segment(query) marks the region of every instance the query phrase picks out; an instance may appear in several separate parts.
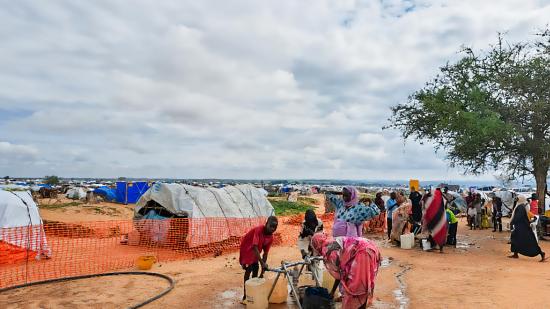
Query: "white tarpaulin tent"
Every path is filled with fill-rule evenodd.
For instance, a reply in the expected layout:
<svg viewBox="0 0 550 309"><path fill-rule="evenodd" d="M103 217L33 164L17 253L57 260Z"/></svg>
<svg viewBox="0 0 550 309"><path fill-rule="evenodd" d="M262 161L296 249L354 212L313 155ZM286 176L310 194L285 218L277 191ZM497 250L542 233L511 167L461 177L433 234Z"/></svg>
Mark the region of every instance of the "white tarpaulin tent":
<svg viewBox="0 0 550 309"><path fill-rule="evenodd" d="M42 226L42 222L37 205L33 200L30 191L10 191L0 190L0 241L26 249L37 252L36 257L47 256L51 256L51 251L47 244L45 233Z"/></svg>
<svg viewBox="0 0 550 309"><path fill-rule="evenodd" d="M204 188L180 184L157 183L143 194L136 204L135 211L135 218L141 218L144 213L139 211L148 205L150 201L156 202L173 215L190 218L188 241L190 246L196 246L227 239L232 236L241 236L247 231L242 229L250 227L239 223L244 221L235 219L252 219L265 218L274 214L274 210L263 192L251 185L227 186L223 188ZM210 221L195 220L204 218ZM246 222L255 222L253 219Z"/></svg>
<svg viewBox="0 0 550 309"><path fill-rule="evenodd" d="M86 192L83 188L79 187L75 187L69 189L66 194L66 197L70 199L79 199L81 200L86 199Z"/></svg>

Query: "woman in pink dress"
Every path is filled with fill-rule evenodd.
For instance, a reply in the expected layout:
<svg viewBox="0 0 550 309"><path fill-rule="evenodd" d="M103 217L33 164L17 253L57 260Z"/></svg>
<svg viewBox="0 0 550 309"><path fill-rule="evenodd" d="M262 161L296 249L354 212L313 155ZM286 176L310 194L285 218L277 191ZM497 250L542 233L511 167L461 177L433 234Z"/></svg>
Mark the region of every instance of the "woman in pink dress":
<svg viewBox="0 0 550 309"><path fill-rule="evenodd" d="M342 236L334 238L330 237L323 233L313 235L312 246L315 251L323 256L325 265L327 269L336 280L331 293L333 295L337 286L340 285L340 290L343 296L342 303L342 309L353 309L364 308L372 303L375 280L381 260L380 252L375 243L369 240L363 238Z"/></svg>

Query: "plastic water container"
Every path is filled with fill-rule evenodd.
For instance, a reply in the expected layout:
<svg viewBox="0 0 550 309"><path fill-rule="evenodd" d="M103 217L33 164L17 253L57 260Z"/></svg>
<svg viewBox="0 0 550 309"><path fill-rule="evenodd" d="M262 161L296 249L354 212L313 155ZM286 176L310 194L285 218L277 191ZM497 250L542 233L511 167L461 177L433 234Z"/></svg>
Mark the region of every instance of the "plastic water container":
<svg viewBox="0 0 550 309"><path fill-rule="evenodd" d="M422 247L424 251L432 250L431 249L431 243L426 239L422 239Z"/></svg>
<svg viewBox="0 0 550 309"><path fill-rule="evenodd" d="M335 280L333 276L326 270L323 272L322 287L323 287L330 291L332 290Z"/></svg>
<svg viewBox="0 0 550 309"><path fill-rule="evenodd" d="M138 269L143 270L147 270L151 269L152 265L156 262L156 257L154 256L141 256L136 259L136 265Z"/></svg>
<svg viewBox="0 0 550 309"><path fill-rule="evenodd" d="M415 244L415 240L414 235L413 233L410 233L406 234L400 235L400 244L402 249L411 249L413 248Z"/></svg>
<svg viewBox="0 0 550 309"><path fill-rule="evenodd" d="M285 275L281 274L277 282L269 299L269 303L279 304L287 301L288 295L288 281ZM277 276L269 273L269 276L265 276L267 289L267 295L269 295L269 292Z"/></svg>
<svg viewBox="0 0 550 309"><path fill-rule="evenodd" d="M316 283L311 274L312 273L307 273L303 272L301 276L299 277L298 286L316 286Z"/></svg>
<svg viewBox="0 0 550 309"><path fill-rule="evenodd" d="M269 290L266 279L262 278L251 278L245 282L246 290L246 305L247 309L267 309L269 305L267 297L269 292Z"/></svg>

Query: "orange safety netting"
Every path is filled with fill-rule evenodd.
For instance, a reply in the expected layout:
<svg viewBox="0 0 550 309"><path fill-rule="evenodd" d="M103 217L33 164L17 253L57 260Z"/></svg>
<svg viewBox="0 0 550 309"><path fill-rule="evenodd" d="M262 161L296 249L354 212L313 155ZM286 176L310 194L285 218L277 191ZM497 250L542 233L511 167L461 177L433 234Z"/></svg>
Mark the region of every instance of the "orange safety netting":
<svg viewBox="0 0 550 309"><path fill-rule="evenodd" d="M25 246L28 242L30 228L0 228L0 288L35 281L71 276L99 273L129 268L133 267L137 258L144 255L155 255L158 262L195 258L207 255L217 255L238 250L242 236L251 228L265 223L266 218L198 218L188 219L103 221L70 223L49 222L39 226L33 226L32 230L44 231L45 235L41 243ZM275 234L275 245L286 243L279 233ZM297 232L285 230L284 225L280 225L285 233L297 234Z"/></svg>
<svg viewBox="0 0 550 309"><path fill-rule="evenodd" d="M0 229L0 288L36 281L72 276L100 273L133 268L138 257L153 254L158 262L191 259L210 255L215 256L238 250L242 236L252 228L265 223L266 218L205 218L153 220L132 220L77 222L66 223L60 222L48 222L30 227L4 228ZM296 244L303 215L296 217L279 217L279 225L274 237L274 245L292 246ZM323 221L325 231L330 233L334 214L324 214L317 217Z"/></svg>

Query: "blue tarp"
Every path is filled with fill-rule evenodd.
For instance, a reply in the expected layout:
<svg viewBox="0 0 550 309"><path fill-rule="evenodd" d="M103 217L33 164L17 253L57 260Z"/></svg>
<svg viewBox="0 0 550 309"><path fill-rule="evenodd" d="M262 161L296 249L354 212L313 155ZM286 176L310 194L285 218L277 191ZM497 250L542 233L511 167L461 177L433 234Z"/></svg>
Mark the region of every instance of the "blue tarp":
<svg viewBox="0 0 550 309"><path fill-rule="evenodd" d="M119 203L129 204L133 204L137 202L141 196L150 188L148 182L116 182L116 201Z"/></svg>
<svg viewBox="0 0 550 309"><path fill-rule="evenodd" d="M113 189L106 186L103 186L99 188L96 188L93 192L98 195L102 196L106 201L116 201L117 199L116 190Z"/></svg>
<svg viewBox="0 0 550 309"><path fill-rule="evenodd" d="M39 187L43 187L48 189L52 189L52 186L48 184L38 184Z"/></svg>

